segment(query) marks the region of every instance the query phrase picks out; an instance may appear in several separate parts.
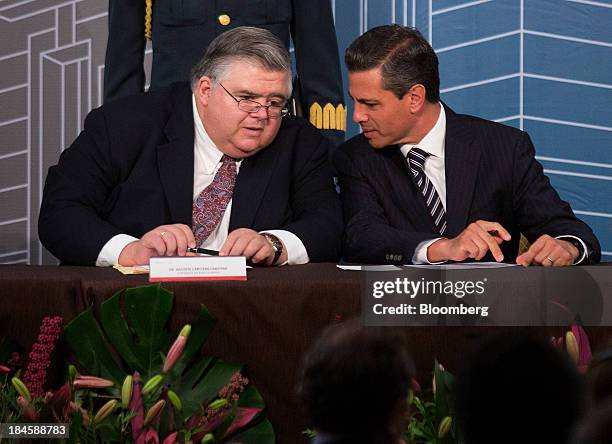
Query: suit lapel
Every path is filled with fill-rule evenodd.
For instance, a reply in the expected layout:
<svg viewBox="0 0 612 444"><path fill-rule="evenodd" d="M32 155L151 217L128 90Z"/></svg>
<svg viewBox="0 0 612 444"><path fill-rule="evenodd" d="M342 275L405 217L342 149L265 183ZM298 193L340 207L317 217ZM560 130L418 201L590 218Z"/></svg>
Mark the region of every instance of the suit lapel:
<svg viewBox="0 0 612 444"><path fill-rule="evenodd" d="M157 147L157 157L161 183L165 193L172 223L181 223L191 226L192 221L194 146L194 125L191 101L191 91L187 87L178 94L173 111L164 130L169 142Z"/></svg>
<svg viewBox="0 0 612 444"><path fill-rule="evenodd" d="M446 233L447 237L455 237L466 227L475 189L476 181L478 174L481 147L473 141L473 134L469 122L467 122L447 107L445 107L446 117L445 158L446 206L448 229Z"/></svg>
<svg viewBox="0 0 612 444"><path fill-rule="evenodd" d="M393 191L393 195L399 196L401 206L406 209L413 226L419 231L430 232L436 232L436 228L425 202L420 191L415 185L406 159L403 155L398 145L383 154L391 159L388 172L391 186L396 187Z"/></svg>
<svg viewBox="0 0 612 444"><path fill-rule="evenodd" d="M263 199L267 188L274 172L278 157L280 151L276 147L276 142L270 146L265 148L253 156L243 160L238 174L232 200L232 210L230 220L229 231L239 228L246 228L253 227L256 214L259 207Z"/></svg>

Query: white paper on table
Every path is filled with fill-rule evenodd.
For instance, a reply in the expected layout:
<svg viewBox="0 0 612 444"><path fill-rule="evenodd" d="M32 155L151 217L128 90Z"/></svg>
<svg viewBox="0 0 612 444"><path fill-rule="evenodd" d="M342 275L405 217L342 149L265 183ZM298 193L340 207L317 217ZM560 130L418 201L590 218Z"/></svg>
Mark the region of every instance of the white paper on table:
<svg viewBox="0 0 612 444"><path fill-rule="evenodd" d="M336 266L340 269L350 271L401 271L402 267L393 265L338 265Z"/></svg>
<svg viewBox="0 0 612 444"><path fill-rule="evenodd" d="M407 265L402 266L405 267L417 268L436 269L444 269L448 270L461 269L485 269L502 268L519 266L516 264L505 263L491 262L471 262L469 263L463 263L441 264L429 264Z"/></svg>

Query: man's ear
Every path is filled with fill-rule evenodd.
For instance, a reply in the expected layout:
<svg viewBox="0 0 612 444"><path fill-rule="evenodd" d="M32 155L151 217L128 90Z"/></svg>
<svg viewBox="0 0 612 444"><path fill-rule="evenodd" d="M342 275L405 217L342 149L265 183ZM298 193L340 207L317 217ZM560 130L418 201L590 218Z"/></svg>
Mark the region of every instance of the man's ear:
<svg viewBox="0 0 612 444"><path fill-rule="evenodd" d="M408 105L411 113L418 113L423 106L426 100L426 91L425 87L421 84L415 84L407 92L405 97L408 101Z"/></svg>
<svg viewBox="0 0 612 444"><path fill-rule="evenodd" d="M207 106L209 102L212 91L213 83L212 79L206 76L204 76L199 79L195 93L197 101L201 103L203 106Z"/></svg>

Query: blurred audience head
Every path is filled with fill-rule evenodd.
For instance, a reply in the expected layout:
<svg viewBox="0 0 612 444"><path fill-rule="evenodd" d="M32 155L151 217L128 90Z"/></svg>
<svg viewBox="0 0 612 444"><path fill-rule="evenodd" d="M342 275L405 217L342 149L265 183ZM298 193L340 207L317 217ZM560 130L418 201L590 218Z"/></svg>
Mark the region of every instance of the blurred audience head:
<svg viewBox="0 0 612 444"><path fill-rule="evenodd" d="M459 427L466 444L545 443L563 444L568 442L572 428L583 410L585 402L582 381L576 369L567 356L551 346L548 342L526 337L497 337L486 344L469 359L464 369L457 378L456 393L456 408Z"/></svg>
<svg viewBox="0 0 612 444"><path fill-rule="evenodd" d="M610 399L597 405L593 411L589 413L579 425L573 438L570 444L608 444L612 442L612 399Z"/></svg>
<svg viewBox="0 0 612 444"><path fill-rule="evenodd" d="M335 438L331 442L397 443L405 426L408 415L407 400L411 379L414 374L414 366L401 338L388 329L381 328L363 327L357 319L338 324L326 329L306 356L302 376L300 392L313 425L321 435Z"/></svg>
<svg viewBox="0 0 612 444"><path fill-rule="evenodd" d="M602 353L596 354L593 358L589 366L586 376L587 383L591 400L594 405L597 406L603 402L612 399L612 349L608 349ZM611 436L610 442L612 442L612 438Z"/></svg>

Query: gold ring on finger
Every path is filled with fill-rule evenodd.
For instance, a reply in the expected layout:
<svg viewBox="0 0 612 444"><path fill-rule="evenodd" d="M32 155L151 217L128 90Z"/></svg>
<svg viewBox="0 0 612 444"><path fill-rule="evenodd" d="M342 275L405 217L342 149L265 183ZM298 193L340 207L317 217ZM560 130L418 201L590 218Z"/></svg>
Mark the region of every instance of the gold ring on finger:
<svg viewBox="0 0 612 444"><path fill-rule="evenodd" d="M547 256L546 259L551 262L552 265L554 262L554 260Z"/></svg>

